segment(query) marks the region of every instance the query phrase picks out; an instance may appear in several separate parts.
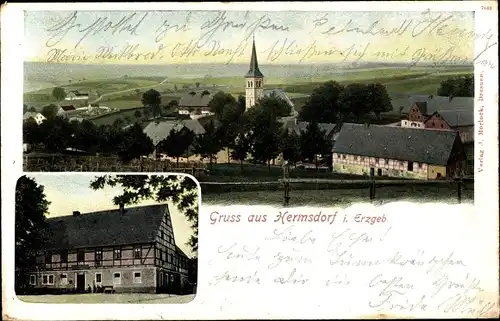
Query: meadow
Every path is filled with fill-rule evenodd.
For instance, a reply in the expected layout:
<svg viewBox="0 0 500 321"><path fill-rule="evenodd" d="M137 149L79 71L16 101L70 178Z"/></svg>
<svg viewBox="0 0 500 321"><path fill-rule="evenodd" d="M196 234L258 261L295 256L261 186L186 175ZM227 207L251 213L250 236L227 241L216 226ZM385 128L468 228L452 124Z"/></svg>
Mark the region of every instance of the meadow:
<svg viewBox="0 0 500 321"><path fill-rule="evenodd" d="M325 71L320 74L315 73L305 74L282 73L279 77L271 75L265 77L266 89L283 88L295 104L297 111L301 108L312 91L326 81L333 80L346 84L354 82L367 83L375 82L385 84L391 95L403 93L428 94L436 94L441 82L449 77L472 74L473 69L468 67L420 67L416 68L400 67L381 67L365 69L360 68L354 69ZM167 103L171 100L177 100L188 91L198 88L220 90L231 93L236 97L244 92L242 76L207 76L203 77L131 76L125 75L119 78L100 79L81 78L77 80L71 80L64 84L60 84L66 91L75 90L92 93L89 102L98 101L100 105L125 110L142 106L141 101L142 94L147 90L152 89L158 90L162 95L163 102ZM54 102L51 96L52 87L24 93L24 104L38 108ZM130 116L129 110L122 113L108 115L109 119L98 117L98 123L111 123L118 117L125 117Z"/></svg>
<svg viewBox="0 0 500 321"><path fill-rule="evenodd" d="M291 185L289 206L337 206L346 207L352 204L362 202L370 202L368 187L358 188L341 187L334 188L318 185L317 188L310 186L297 186ZM418 202L443 202L453 204L458 204L456 187L454 183L447 184L443 183L437 184L432 184L387 186L377 187L376 189L374 202L378 204L397 201ZM284 200L284 193L280 184L275 184L259 190L236 191L211 193L203 191L202 185L202 203L207 204L228 205L232 204L255 205L266 205L283 206ZM464 185L462 193L462 202L467 203L473 203L473 185Z"/></svg>

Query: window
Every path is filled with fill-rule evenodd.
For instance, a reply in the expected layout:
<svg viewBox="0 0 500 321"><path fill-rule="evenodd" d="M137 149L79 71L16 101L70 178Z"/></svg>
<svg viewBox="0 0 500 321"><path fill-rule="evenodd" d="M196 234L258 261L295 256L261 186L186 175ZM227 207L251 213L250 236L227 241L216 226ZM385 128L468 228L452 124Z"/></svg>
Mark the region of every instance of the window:
<svg viewBox="0 0 500 321"><path fill-rule="evenodd" d="M404 166L404 162L402 161L399 162L400 166Z"/></svg>
<svg viewBox="0 0 500 321"><path fill-rule="evenodd" d="M375 158L375 163L379 163L379 158Z"/></svg>
<svg viewBox="0 0 500 321"><path fill-rule="evenodd" d="M389 164L389 160L387 159L385 159L385 165L388 165Z"/></svg>
<svg viewBox="0 0 500 321"><path fill-rule="evenodd" d="M408 160L407 166L407 170L409 171L413 171L413 162L409 161Z"/></svg>
<svg viewBox="0 0 500 321"><path fill-rule="evenodd" d="M161 258L161 250L157 248L156 251L156 258Z"/></svg>
<svg viewBox="0 0 500 321"><path fill-rule="evenodd" d="M418 168L421 169L422 167L422 163L418 163Z"/></svg>
<svg viewBox="0 0 500 321"><path fill-rule="evenodd" d="M67 263L68 259L68 252L65 250L64 250L60 252L60 262L63 263Z"/></svg>
<svg viewBox="0 0 500 321"><path fill-rule="evenodd" d="M170 282L172 282L173 284L174 280L174 276L172 273L170 276Z"/></svg>
<svg viewBox="0 0 500 321"><path fill-rule="evenodd" d="M134 250L134 258L141 258L142 254L142 252L140 247L135 247Z"/></svg>
<svg viewBox="0 0 500 321"><path fill-rule="evenodd" d="M121 273L119 272L115 272L113 275L113 284L121 284Z"/></svg>
<svg viewBox="0 0 500 321"><path fill-rule="evenodd" d="M63 285L63 286L68 284L68 281L67 274L61 274L60 284Z"/></svg>
<svg viewBox="0 0 500 321"><path fill-rule="evenodd" d="M85 251L83 250L78 250L77 255L77 259L78 263L81 263L85 261Z"/></svg>
<svg viewBox="0 0 500 321"><path fill-rule="evenodd" d="M116 260L122 259L121 258L121 249L114 249L113 259L114 258Z"/></svg>
<svg viewBox="0 0 500 321"><path fill-rule="evenodd" d="M134 272L133 279L133 283L142 283L142 281L141 272Z"/></svg>
<svg viewBox="0 0 500 321"><path fill-rule="evenodd" d="M95 252L95 260L96 266L101 266L103 262L102 263L103 259L102 249L96 249Z"/></svg>
<svg viewBox="0 0 500 321"><path fill-rule="evenodd" d="M29 284L32 285L36 285L36 275L30 275Z"/></svg>
<svg viewBox="0 0 500 321"><path fill-rule="evenodd" d="M164 232L162 229L160 232L160 237L163 241L164 237Z"/></svg>
<svg viewBox="0 0 500 321"><path fill-rule="evenodd" d="M54 283L54 276L52 275L43 275L42 278L42 284L45 285L53 285Z"/></svg>
<svg viewBox="0 0 500 321"><path fill-rule="evenodd" d="M339 154L337 154L337 158L340 159L341 157L341 155Z"/></svg>
<svg viewBox="0 0 500 321"><path fill-rule="evenodd" d="M102 274L100 273L96 273L95 276L95 283L97 284L101 284L102 282Z"/></svg>
<svg viewBox="0 0 500 321"><path fill-rule="evenodd" d="M444 126L445 125L441 124L441 128L444 128Z"/></svg>
<svg viewBox="0 0 500 321"><path fill-rule="evenodd" d="M45 255L45 263L47 264L51 264L52 262L52 253L48 252Z"/></svg>
<svg viewBox="0 0 500 321"><path fill-rule="evenodd" d="M354 159L356 161L358 161L358 156L355 156Z"/></svg>
<svg viewBox="0 0 500 321"><path fill-rule="evenodd" d="M342 159L346 159L346 155L342 155Z"/></svg>

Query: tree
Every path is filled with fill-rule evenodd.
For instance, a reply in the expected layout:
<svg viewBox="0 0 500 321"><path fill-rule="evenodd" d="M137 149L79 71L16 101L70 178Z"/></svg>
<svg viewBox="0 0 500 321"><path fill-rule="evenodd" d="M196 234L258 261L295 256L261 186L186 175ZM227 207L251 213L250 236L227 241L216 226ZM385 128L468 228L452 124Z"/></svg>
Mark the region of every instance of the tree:
<svg viewBox="0 0 500 321"><path fill-rule="evenodd" d="M376 82L375 84L368 84L367 87L368 93L370 97L368 101L369 105L368 110L372 112L376 115L377 119L380 119L380 114L384 112L389 112L393 110L393 108L390 97L385 86Z"/></svg>
<svg viewBox="0 0 500 321"><path fill-rule="evenodd" d="M364 115L370 112L371 102L370 104L371 95L366 85L358 83L354 83L346 86L342 94L341 100L344 107L347 113L353 114L358 122Z"/></svg>
<svg viewBox="0 0 500 321"><path fill-rule="evenodd" d="M300 136L295 133L294 131L290 132L284 129L280 140L281 144L280 149L282 153L283 159L291 163L295 163L301 159L300 146Z"/></svg>
<svg viewBox="0 0 500 321"><path fill-rule="evenodd" d="M261 105L263 109L264 108L268 109L272 111L276 117L285 117L290 115L291 111L291 106L284 100L280 97L276 96L274 93L270 96L267 96L260 99L257 104Z"/></svg>
<svg viewBox="0 0 500 321"><path fill-rule="evenodd" d="M331 153L331 143L326 139L326 135L325 131L321 130L316 122L310 122L307 126L305 131L302 132L299 139L300 143L300 153L303 158L315 163L316 169L318 166L317 155L323 155Z"/></svg>
<svg viewBox="0 0 500 321"><path fill-rule="evenodd" d="M457 76L442 81L438 89L437 93L439 96L462 97L474 97L474 76Z"/></svg>
<svg viewBox="0 0 500 321"><path fill-rule="evenodd" d="M42 142L43 138L44 137L40 135L40 131L39 126L33 118L30 118L23 122L23 142L29 144L37 144Z"/></svg>
<svg viewBox="0 0 500 321"><path fill-rule="evenodd" d="M250 153L257 162L267 163L270 172L270 161L276 158L279 154L280 140L280 136L282 132L282 124L277 119L273 110L265 109L261 104L256 104L253 108L249 109L248 114L248 131L247 129L250 147Z"/></svg>
<svg viewBox="0 0 500 321"><path fill-rule="evenodd" d="M196 88L199 88L201 84L200 82L196 82L195 84Z"/></svg>
<svg viewBox="0 0 500 321"><path fill-rule="evenodd" d="M66 97L66 93L64 89L65 88L59 87L54 87L52 91L52 95L57 101L61 101L65 99Z"/></svg>
<svg viewBox="0 0 500 321"><path fill-rule="evenodd" d="M140 158L142 156L150 154L153 152L154 148L152 141L143 131L141 127L138 123L136 123L123 132L122 138L118 146L118 155L123 162L128 162L134 159Z"/></svg>
<svg viewBox="0 0 500 321"><path fill-rule="evenodd" d="M35 107L32 106L28 108L27 111L32 112L36 112L37 111Z"/></svg>
<svg viewBox="0 0 500 321"><path fill-rule="evenodd" d="M217 130L212 120L205 127L205 134L196 136L194 139L194 153L204 158L209 158L209 168L212 169L212 162L217 153L222 149L222 145L220 140L217 134Z"/></svg>
<svg viewBox="0 0 500 321"><path fill-rule="evenodd" d="M136 110L134 113L134 115L136 118L140 118L142 116L142 112L141 114L140 110Z"/></svg>
<svg viewBox="0 0 500 321"><path fill-rule="evenodd" d="M55 118L57 115L59 108L59 107L53 104L49 104L51 105L47 105L42 108L41 113L45 118L50 119Z"/></svg>
<svg viewBox="0 0 500 321"><path fill-rule="evenodd" d="M311 95L307 100L305 104L301 109L299 113L299 118L304 121L311 122L335 123L337 120L342 119L345 112L342 107L341 98L344 87L340 84L334 81L328 81L313 91Z"/></svg>
<svg viewBox="0 0 500 321"><path fill-rule="evenodd" d="M177 168L179 165L179 160L181 156L185 155L189 148L192 144L195 136L193 132L184 126L180 131L174 128L170 131L169 136L165 140L161 141L158 147L160 151L164 152L170 157L176 158Z"/></svg>
<svg viewBox="0 0 500 321"><path fill-rule="evenodd" d="M96 152L98 148L99 144L98 130L96 125L92 122L87 120L83 120L82 122L77 122L73 124L75 130L75 134L73 147L82 150L89 152Z"/></svg>
<svg viewBox="0 0 500 321"><path fill-rule="evenodd" d="M36 256L40 251L48 235L48 231L46 225L45 216L48 212L49 201L47 201L43 186L36 183L34 179L23 176L17 181L15 195L15 267L19 277L26 275L28 271L33 271L36 261ZM22 288L28 284L27 280L20 278L16 278L16 289Z"/></svg>
<svg viewBox="0 0 500 321"><path fill-rule="evenodd" d="M237 103L235 98L229 93L225 93L221 91L214 95L208 104L208 106L209 110L215 114L217 118L221 119L220 118L223 114L223 113L225 106L229 106L236 105Z"/></svg>
<svg viewBox="0 0 500 321"><path fill-rule="evenodd" d="M191 226L193 233L187 243L195 253L198 248L198 205L199 191L196 183L189 177L177 175L162 176L152 175L107 175L96 178L90 185L93 190L99 190L109 186L121 185L123 188L123 193L114 197L113 202L117 205L122 203L126 205L136 204L144 200L153 200L160 203L171 201L177 206L180 212L184 214Z"/></svg>
<svg viewBox="0 0 500 321"><path fill-rule="evenodd" d="M250 150L250 142L248 136L244 133L242 132L237 135L233 147L233 149L230 155L231 159L239 161L240 163L241 172L245 171L244 170L244 166L243 163L246 159Z"/></svg>
<svg viewBox="0 0 500 321"><path fill-rule="evenodd" d="M153 89L150 89L143 94L141 101L144 106L149 108L150 109L153 116L153 118L155 118L161 115L161 94L157 91Z"/></svg>
<svg viewBox="0 0 500 321"><path fill-rule="evenodd" d="M75 127L71 124L64 118L60 117L56 117L54 118L49 118L39 125L39 132L43 140L44 147L51 152L61 152L72 146L74 142Z"/></svg>
<svg viewBox="0 0 500 321"><path fill-rule="evenodd" d="M237 102L239 106L242 111L242 114L246 109L246 100L245 96L241 95L239 95L237 101Z"/></svg>

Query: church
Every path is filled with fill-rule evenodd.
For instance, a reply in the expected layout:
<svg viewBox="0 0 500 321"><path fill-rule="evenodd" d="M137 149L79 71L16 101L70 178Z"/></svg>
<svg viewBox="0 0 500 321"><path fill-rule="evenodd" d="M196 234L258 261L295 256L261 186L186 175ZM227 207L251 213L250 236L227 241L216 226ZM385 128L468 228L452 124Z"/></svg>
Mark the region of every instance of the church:
<svg viewBox="0 0 500 321"><path fill-rule="evenodd" d="M282 99L290 105L292 110L292 117L297 115L294 104L291 100L282 89L264 89L264 76L259 68L257 55L255 43L255 39L253 39L252 44L252 49L250 62L250 66L248 71L245 75L245 100L247 109L252 107L263 97L267 97L274 96Z"/></svg>
<svg viewBox="0 0 500 321"><path fill-rule="evenodd" d="M253 39L249 71L244 75L245 83L245 104L247 110L256 105L261 98L274 96L282 99L290 106L292 111L290 117L286 118L295 118L298 114L292 101L288 96L283 89L273 88L275 89L265 89L264 74L260 71L259 67L255 43L255 39ZM209 109L208 105L215 92L211 90L202 89L197 91L191 91L185 94L179 101L178 114L189 115L191 119L196 119L213 114Z"/></svg>

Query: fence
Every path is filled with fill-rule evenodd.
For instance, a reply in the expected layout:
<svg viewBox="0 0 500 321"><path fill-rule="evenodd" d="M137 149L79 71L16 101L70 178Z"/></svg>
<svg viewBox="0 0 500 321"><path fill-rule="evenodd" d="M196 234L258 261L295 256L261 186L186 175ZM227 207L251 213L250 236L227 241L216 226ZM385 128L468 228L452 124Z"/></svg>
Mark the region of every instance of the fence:
<svg viewBox="0 0 500 321"><path fill-rule="evenodd" d="M379 179L303 179L302 178L255 182L200 182L204 199L210 202L220 203L233 202L242 202L252 204L277 204L301 206L308 204L340 204L370 201L374 202L397 201L403 200L413 202L418 201L452 202L473 201L474 193L474 180L470 178L451 180L433 180L435 181L394 179L389 180Z"/></svg>
<svg viewBox="0 0 500 321"><path fill-rule="evenodd" d="M55 155L24 156L23 161L23 167L25 171L34 172L42 172L46 171L57 172L177 172L188 173L197 176L203 176L206 172L206 166L204 163L191 161L178 163L167 160L156 160L143 158L139 160L134 160L128 163L121 162L117 157L83 156Z"/></svg>

